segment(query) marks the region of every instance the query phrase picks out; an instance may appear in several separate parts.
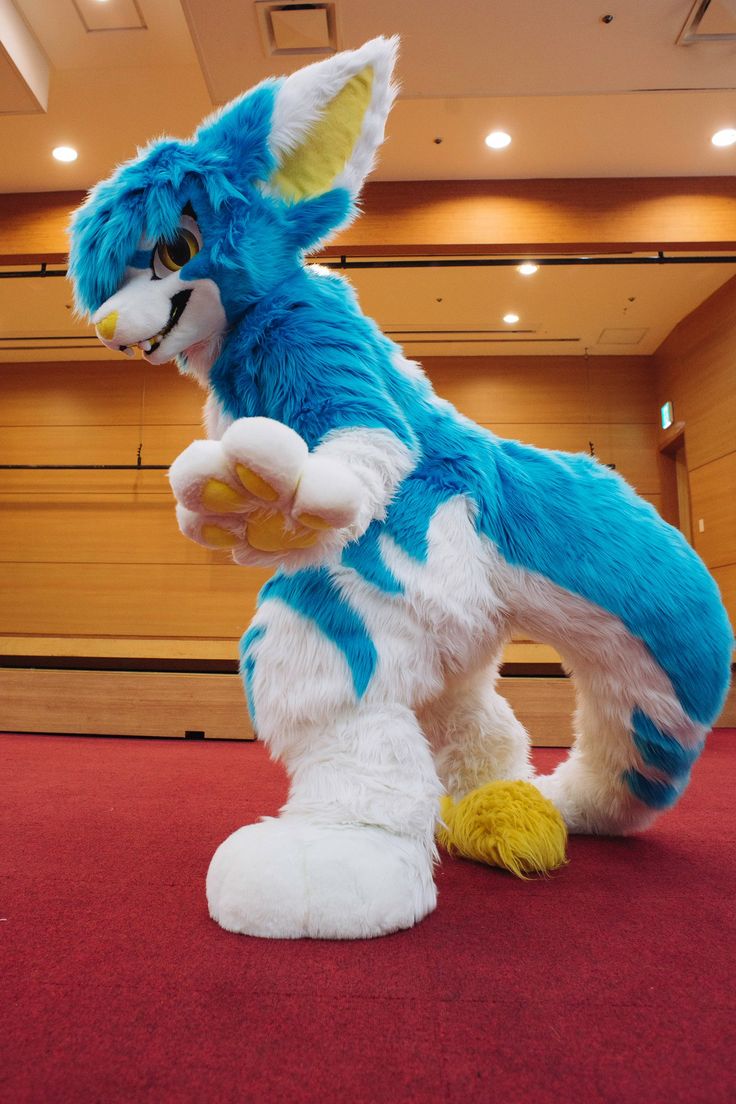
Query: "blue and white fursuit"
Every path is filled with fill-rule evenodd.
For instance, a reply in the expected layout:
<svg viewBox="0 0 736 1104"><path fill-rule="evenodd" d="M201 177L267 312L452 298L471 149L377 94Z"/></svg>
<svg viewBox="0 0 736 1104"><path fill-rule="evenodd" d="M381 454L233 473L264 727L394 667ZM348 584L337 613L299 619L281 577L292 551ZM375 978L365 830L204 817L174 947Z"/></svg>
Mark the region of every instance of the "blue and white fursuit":
<svg viewBox="0 0 736 1104"><path fill-rule="evenodd" d="M361 310L345 279L304 263L304 257L356 214L356 198L381 142L391 101L396 41L379 39L253 89L206 121L190 140L158 140L94 189L74 217L70 266L79 308L90 315L105 346L160 364L172 359L206 389L206 440L195 441L175 460L170 473L182 533L208 548L229 548L236 563L274 566L242 645L242 672L255 729L291 775L290 796L279 817L240 828L218 848L209 868L207 894L211 914L224 928L257 936L350 938L379 935L410 926L435 908L434 837L441 794L457 799L500 779L526 786L575 833L631 833L642 829L680 797L728 687L732 634L714 582L686 541L618 476L586 456L539 450L497 437L460 416ZM553 644L574 674L578 696L575 744L568 758L549 776L534 776L526 733L494 686L500 654L513 633Z"/></svg>

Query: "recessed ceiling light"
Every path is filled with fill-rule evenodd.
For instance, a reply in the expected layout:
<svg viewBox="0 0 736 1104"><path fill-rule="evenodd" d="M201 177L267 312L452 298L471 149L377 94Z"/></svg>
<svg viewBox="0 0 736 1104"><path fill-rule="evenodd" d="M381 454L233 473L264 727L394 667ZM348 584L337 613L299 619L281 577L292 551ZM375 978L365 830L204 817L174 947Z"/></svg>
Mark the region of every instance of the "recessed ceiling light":
<svg viewBox="0 0 736 1104"><path fill-rule="evenodd" d="M736 129L732 128L724 128L713 134L711 140L713 145L720 147L725 147L730 146L736 143Z"/></svg>
<svg viewBox="0 0 736 1104"><path fill-rule="evenodd" d="M493 131L486 136L485 143L489 148L496 149L502 149L508 146L511 142L511 136L507 133L503 131Z"/></svg>
<svg viewBox="0 0 736 1104"><path fill-rule="evenodd" d="M524 262L517 267L517 271L524 276L530 276L536 273L539 267L535 262Z"/></svg>
<svg viewBox="0 0 736 1104"><path fill-rule="evenodd" d="M57 160L63 162L72 162L76 160L78 156L77 151L73 148L68 146L58 146L52 150L52 156Z"/></svg>
<svg viewBox="0 0 736 1104"><path fill-rule="evenodd" d="M503 321L508 324L515 324L519 322L519 316L512 312L503 315Z"/></svg>

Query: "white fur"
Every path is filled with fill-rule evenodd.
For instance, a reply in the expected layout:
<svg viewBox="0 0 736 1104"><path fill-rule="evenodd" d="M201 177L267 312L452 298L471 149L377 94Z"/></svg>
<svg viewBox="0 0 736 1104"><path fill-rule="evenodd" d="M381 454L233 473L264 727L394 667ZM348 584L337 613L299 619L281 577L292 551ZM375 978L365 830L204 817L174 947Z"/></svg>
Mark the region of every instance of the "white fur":
<svg viewBox="0 0 736 1104"><path fill-rule="evenodd" d="M279 496L273 505L288 507L292 500L309 455L308 447L302 438L287 425L265 417L239 418L229 426L223 435L220 445L226 463L234 469L237 464L243 465L254 471L276 490Z"/></svg>
<svg viewBox="0 0 736 1104"><path fill-rule="evenodd" d="M639 707L652 721L686 747L694 747L705 737L706 729L690 720L682 709L670 680L641 641L630 634L619 618L552 583L541 575L511 567L496 553L495 581L500 595L513 613L513 622L524 634L551 644L560 652L574 676L578 698L575 745L570 755L551 776L537 780L538 789L558 807L571 831L618 833L644 829L658 813L640 803L624 784L621 775L632 767L655 779L659 773L638 761L631 738L631 714Z"/></svg>
<svg viewBox="0 0 736 1104"><path fill-rule="evenodd" d="M458 799L491 780L529 780L533 775L530 759L530 742L527 732L515 716L507 700L493 688L499 670L496 662L466 678L458 678L449 682L441 695L423 708L418 716L433 747L438 774L446 790L453 798Z"/></svg>
<svg viewBox="0 0 736 1104"><path fill-rule="evenodd" d="M217 284L209 279L186 281L177 271L164 279L151 279L150 272L130 269L131 275L116 293L100 306L91 319L96 326L114 311L119 313L114 332L110 338L97 337L109 348L117 351L123 346L129 348L153 338L165 328L169 320L173 295L188 289L191 293L180 319L154 352L143 354L145 359L154 364L162 364L193 348L192 365L197 366L200 358L213 364L219 341L226 328L227 323Z"/></svg>
<svg viewBox="0 0 736 1104"><path fill-rule="evenodd" d="M373 166L377 149L384 140L385 123L397 91L390 79L398 48L398 39L375 38L354 51L344 51L330 58L300 69L285 80L276 97L270 141L272 150L278 161L301 145L330 102L352 78L369 66L373 69L372 97L363 119L361 131L349 160L329 186L347 188L355 197Z"/></svg>
<svg viewBox="0 0 736 1104"><path fill-rule="evenodd" d="M338 529L354 525L365 506L364 501L367 497L364 486L348 465L316 451L308 457L302 471L292 509L294 515L297 520L304 514L317 515L332 527Z"/></svg>
<svg viewBox="0 0 736 1104"><path fill-rule="evenodd" d="M388 431L368 429L335 431L311 453L302 438L286 425L267 418L226 419L216 401L207 400L205 419L214 430L222 429L222 439L194 441L173 463L168 476L178 504L177 517L183 534L208 548L217 547L202 530L211 525L229 531L238 539L231 553L238 564L274 566L283 564L290 571L315 563L336 562L346 544L362 535L375 517L382 519L396 488L414 464L410 450ZM301 514L320 516L331 528L320 531L313 547L285 552L262 552L248 544L246 527L232 514L246 516L264 507L282 514L288 528L297 529ZM201 498L211 478L227 484L242 500L226 512L213 513ZM251 495L240 482L236 470L238 463L252 469L276 490L279 496L272 503Z"/></svg>
<svg viewBox="0 0 736 1104"><path fill-rule="evenodd" d="M418 841L396 836L380 828L369 826L320 825L311 819L286 815L276 821L271 819L239 829L221 844L212 859L207 878L207 897L211 916L226 930L268 938L297 938L302 937L348 939L379 936L412 926L435 908L436 893L426 852Z"/></svg>
<svg viewBox="0 0 736 1104"><path fill-rule="evenodd" d="M225 483L236 494L242 496L242 505L239 512L243 513L256 508L256 503L246 497L245 490L234 471L231 462L224 452L219 441L209 440L195 440L175 459L169 470L169 480L177 502L190 511L206 514L208 519L212 519L213 515L202 503L202 494L210 479ZM226 519L227 515L220 515Z"/></svg>
<svg viewBox="0 0 736 1104"><path fill-rule="evenodd" d="M684 715L669 681L643 646L616 617L534 574L507 564L491 541L476 534L473 505L460 496L439 507L430 524L427 562L417 562L383 533L380 546L386 564L404 588L402 595L384 593L347 567L332 568L336 586L361 619L376 649L377 666L363 696L357 701L346 655L310 620L275 597L264 600L253 623L263 630L248 648L250 689L259 733L290 773L291 791L281 819L242 829L227 840L214 858L207 883L211 914L230 930L270 936L350 937L376 935L408 925L432 909L433 822L442 785L457 797L492 779L532 778L527 735L493 685L502 644L517 630L554 644L572 668L580 695L577 742L568 760L550 776L533 781L556 804L572 831L625 832L645 825L654 814L635 800L619 777L636 762L630 735L631 711L637 707L687 746L694 745L704 733ZM346 447L347 435L335 438L338 447Z"/></svg>

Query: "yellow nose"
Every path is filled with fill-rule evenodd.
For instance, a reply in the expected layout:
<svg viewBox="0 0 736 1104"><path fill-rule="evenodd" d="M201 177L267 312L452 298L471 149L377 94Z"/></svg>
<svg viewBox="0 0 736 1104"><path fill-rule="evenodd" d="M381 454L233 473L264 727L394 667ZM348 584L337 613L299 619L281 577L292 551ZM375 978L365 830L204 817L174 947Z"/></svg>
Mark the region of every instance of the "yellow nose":
<svg viewBox="0 0 736 1104"><path fill-rule="evenodd" d="M113 339L118 318L118 311L112 311L96 325L96 332L101 339L109 341Z"/></svg>

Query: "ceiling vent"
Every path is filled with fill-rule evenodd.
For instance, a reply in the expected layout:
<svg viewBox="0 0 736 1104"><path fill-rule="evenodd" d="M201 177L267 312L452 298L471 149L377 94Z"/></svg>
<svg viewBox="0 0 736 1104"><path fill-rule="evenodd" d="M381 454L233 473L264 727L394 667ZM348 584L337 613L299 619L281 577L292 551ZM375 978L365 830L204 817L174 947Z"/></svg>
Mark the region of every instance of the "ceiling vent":
<svg viewBox="0 0 736 1104"><path fill-rule="evenodd" d="M732 0L696 0L690 12L686 22L677 40L677 44L685 46L701 43L719 43L736 41L736 3Z"/></svg>
<svg viewBox="0 0 736 1104"><path fill-rule="evenodd" d="M108 0L104 5L95 0L72 0L74 6L86 32L146 30L147 27L137 0Z"/></svg>
<svg viewBox="0 0 736 1104"><path fill-rule="evenodd" d="M257 0L255 4L265 56L325 56L334 53L337 49L336 21L335 4L330 2L320 3L287 3L270 0Z"/></svg>
<svg viewBox="0 0 736 1104"><path fill-rule="evenodd" d="M602 331L598 339L597 345L623 345L630 346L637 345L641 342L648 331L648 328L607 328Z"/></svg>

